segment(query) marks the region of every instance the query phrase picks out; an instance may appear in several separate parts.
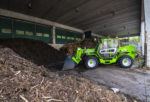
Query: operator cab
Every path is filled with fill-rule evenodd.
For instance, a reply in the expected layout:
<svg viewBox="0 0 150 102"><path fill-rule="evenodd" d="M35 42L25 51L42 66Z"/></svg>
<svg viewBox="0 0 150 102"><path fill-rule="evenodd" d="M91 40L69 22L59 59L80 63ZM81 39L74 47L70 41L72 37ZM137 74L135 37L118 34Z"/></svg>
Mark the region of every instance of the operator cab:
<svg viewBox="0 0 150 102"><path fill-rule="evenodd" d="M107 39L109 40L103 40L100 45L99 52L100 56L104 58L111 57L113 57L116 53L119 47L119 40L117 39L109 39L111 40Z"/></svg>

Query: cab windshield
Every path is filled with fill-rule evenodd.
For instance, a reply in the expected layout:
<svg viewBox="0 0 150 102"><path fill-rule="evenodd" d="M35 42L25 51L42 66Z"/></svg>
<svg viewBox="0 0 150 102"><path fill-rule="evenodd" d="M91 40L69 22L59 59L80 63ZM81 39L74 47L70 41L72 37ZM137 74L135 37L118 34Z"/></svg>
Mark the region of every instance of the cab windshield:
<svg viewBox="0 0 150 102"><path fill-rule="evenodd" d="M112 40L104 40L100 46L99 52L101 56L105 57L109 57L114 56L117 51L117 50L119 46L119 40L115 39L114 40L110 39Z"/></svg>

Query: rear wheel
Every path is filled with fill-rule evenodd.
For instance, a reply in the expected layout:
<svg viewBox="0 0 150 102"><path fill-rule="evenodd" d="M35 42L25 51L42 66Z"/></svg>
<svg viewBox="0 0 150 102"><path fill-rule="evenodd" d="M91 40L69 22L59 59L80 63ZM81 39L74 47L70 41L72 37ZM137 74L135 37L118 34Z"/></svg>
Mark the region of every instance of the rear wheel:
<svg viewBox="0 0 150 102"><path fill-rule="evenodd" d="M91 69L93 69L97 67L98 65L98 61L96 57L92 56L88 56L88 58L87 56L84 62L86 67L86 68Z"/></svg>
<svg viewBox="0 0 150 102"><path fill-rule="evenodd" d="M123 56L119 58L119 63L120 67L125 68L130 68L133 64L133 60L130 56L126 55L123 55Z"/></svg>

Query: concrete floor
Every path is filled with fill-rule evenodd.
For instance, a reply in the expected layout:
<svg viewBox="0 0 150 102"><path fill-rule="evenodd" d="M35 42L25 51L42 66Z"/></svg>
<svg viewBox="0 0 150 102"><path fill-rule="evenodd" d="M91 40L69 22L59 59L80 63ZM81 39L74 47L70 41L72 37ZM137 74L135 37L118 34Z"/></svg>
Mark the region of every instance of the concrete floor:
<svg viewBox="0 0 150 102"><path fill-rule="evenodd" d="M90 79L91 80L95 81L101 84L103 84L109 87L114 88L119 88L120 91L131 96L135 97L144 101L145 102L150 102L150 71L146 70L147 71L136 69L122 69L117 66L113 65L110 66L106 65L97 68L93 70L87 70L83 72L82 71L82 75Z"/></svg>

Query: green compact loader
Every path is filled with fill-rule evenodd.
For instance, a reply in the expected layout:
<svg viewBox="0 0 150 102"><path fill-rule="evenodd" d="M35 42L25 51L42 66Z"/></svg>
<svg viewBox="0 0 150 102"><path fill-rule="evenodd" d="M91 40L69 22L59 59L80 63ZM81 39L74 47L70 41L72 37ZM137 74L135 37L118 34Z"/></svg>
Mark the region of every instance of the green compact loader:
<svg viewBox="0 0 150 102"><path fill-rule="evenodd" d="M103 39L99 40L99 41L95 49L87 49L77 48L77 51L76 56L72 57L73 56L68 56L65 61L62 70L66 70L75 68L77 64L78 65L83 59L84 65L85 63L86 68L92 69L96 68L99 64L110 64L117 63L123 68L130 68L132 66L135 56L136 52L135 50L135 46L131 45L126 45L122 46L119 39L114 39L110 38L112 39Z"/></svg>

